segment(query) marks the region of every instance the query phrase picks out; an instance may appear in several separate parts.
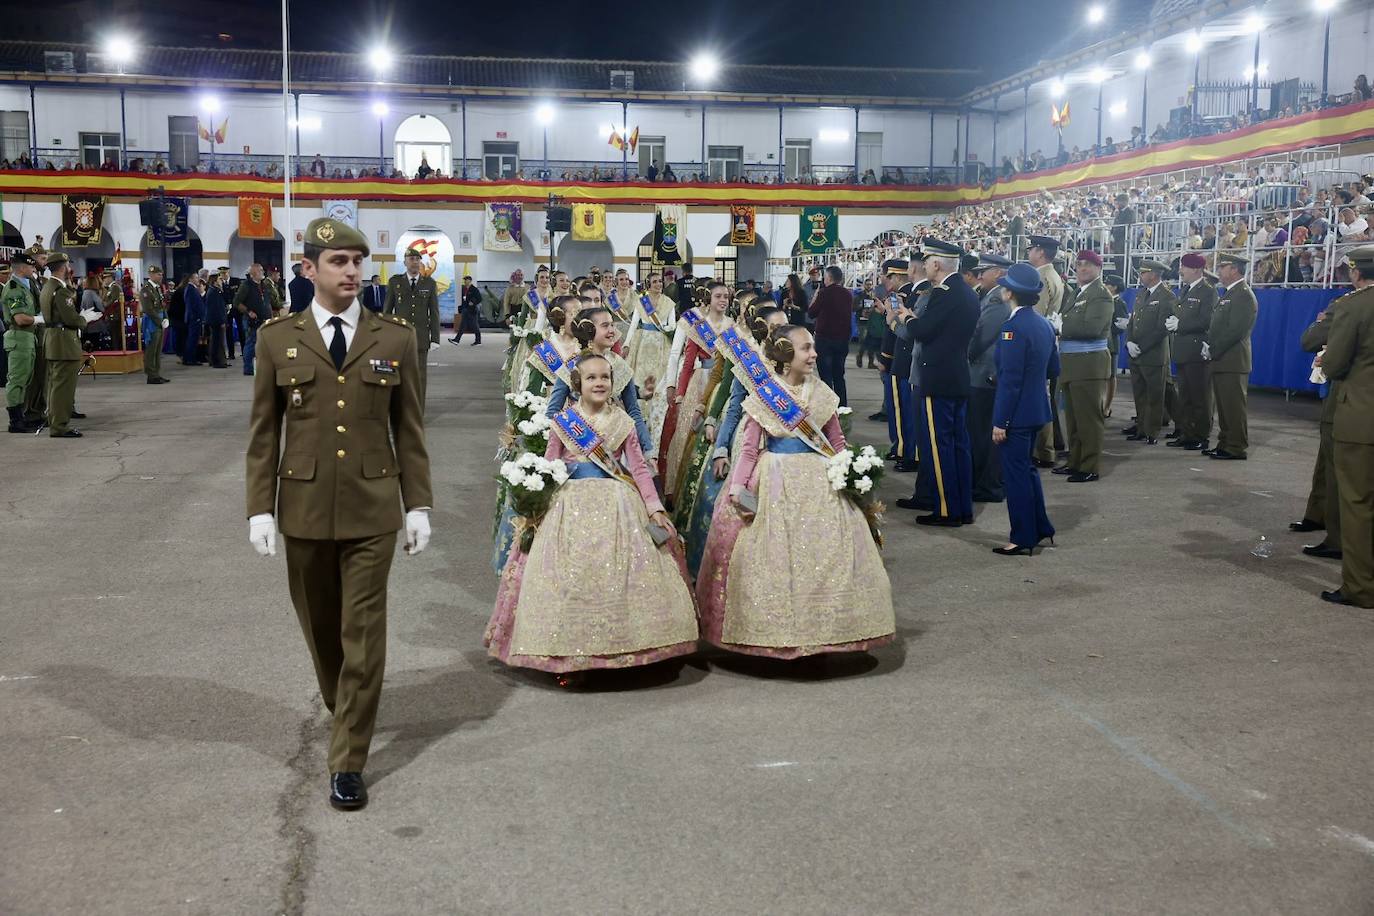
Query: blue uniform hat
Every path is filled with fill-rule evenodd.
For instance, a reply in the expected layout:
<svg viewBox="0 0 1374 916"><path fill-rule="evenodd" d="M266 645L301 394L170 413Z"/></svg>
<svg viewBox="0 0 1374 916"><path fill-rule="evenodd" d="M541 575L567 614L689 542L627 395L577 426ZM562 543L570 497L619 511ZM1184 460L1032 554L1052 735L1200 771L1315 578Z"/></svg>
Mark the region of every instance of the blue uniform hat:
<svg viewBox="0 0 1374 916"><path fill-rule="evenodd" d="M945 257L958 259L965 253L964 249L956 244L946 242L930 237L925 237L921 243L921 253L928 257Z"/></svg>
<svg viewBox="0 0 1374 916"><path fill-rule="evenodd" d="M997 285L1003 286L1011 290L1015 293L1038 294L1043 286L1043 282L1037 269L1026 262L1017 262L1008 269L1004 276L998 279Z"/></svg>
<svg viewBox="0 0 1374 916"><path fill-rule="evenodd" d="M984 253L980 255L978 265L976 269L980 271L992 268L1002 269L1006 269L1012 266L1013 262L1008 258L992 253Z"/></svg>

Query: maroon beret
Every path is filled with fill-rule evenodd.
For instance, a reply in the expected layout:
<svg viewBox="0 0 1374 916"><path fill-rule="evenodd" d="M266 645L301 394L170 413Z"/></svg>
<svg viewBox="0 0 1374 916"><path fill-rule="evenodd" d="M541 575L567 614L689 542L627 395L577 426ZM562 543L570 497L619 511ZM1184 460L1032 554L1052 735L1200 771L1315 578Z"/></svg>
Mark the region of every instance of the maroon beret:
<svg viewBox="0 0 1374 916"><path fill-rule="evenodd" d="M1204 256L1196 253L1187 253L1182 256L1180 260L1181 266L1193 269L1204 269L1206 266L1206 260Z"/></svg>
<svg viewBox="0 0 1374 916"><path fill-rule="evenodd" d="M1077 256L1077 261L1090 263L1099 268L1103 266L1103 261L1100 255L1095 251L1090 249L1086 249L1079 252Z"/></svg>

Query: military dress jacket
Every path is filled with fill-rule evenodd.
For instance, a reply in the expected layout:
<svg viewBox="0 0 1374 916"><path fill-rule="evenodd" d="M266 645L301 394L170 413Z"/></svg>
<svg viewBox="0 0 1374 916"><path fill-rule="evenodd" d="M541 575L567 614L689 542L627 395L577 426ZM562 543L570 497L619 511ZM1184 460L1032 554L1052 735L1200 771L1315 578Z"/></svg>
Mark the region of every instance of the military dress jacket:
<svg viewBox="0 0 1374 916"><path fill-rule="evenodd" d="M1053 419L1053 412L1049 398L1047 381L1060 375L1060 365L1054 330L1047 321L1030 308L1018 308L1002 326L996 352L996 371L997 383L994 401L993 425L1005 429L1016 428L1039 428Z"/></svg>
<svg viewBox="0 0 1374 916"><path fill-rule="evenodd" d="M398 319L360 309L358 325L342 367L337 370L311 309L267 321L259 330L246 473L248 517L273 512L283 535L304 539L347 540L371 537L400 529L405 511L432 506L431 476L424 431L417 348L412 329Z"/></svg>
<svg viewBox="0 0 1374 916"><path fill-rule="evenodd" d="M1161 283L1151 292L1141 287L1137 294L1128 329L1127 341L1136 343L1141 349L1140 355L1133 360L1136 364L1144 366L1167 366L1169 361L1168 332L1164 322L1174 313L1177 297L1167 285Z"/></svg>
<svg viewBox="0 0 1374 916"><path fill-rule="evenodd" d="M1208 333L1211 372L1229 372L1249 374L1252 368L1250 335L1257 318L1258 305L1254 292L1243 279L1221 294L1214 309Z"/></svg>
<svg viewBox="0 0 1374 916"><path fill-rule="evenodd" d="M79 313L76 305L77 291L72 287L54 278L48 278L39 297L46 331L43 336L44 355L47 360L58 361L82 360L85 355L81 345L81 331L85 329L87 322Z"/></svg>
<svg viewBox="0 0 1374 916"><path fill-rule="evenodd" d="M1357 293L1349 293L1334 300L1327 306L1324 318L1316 320L1305 329L1300 339L1300 344L1304 352L1317 353L1325 347L1328 341L1330 328L1335 317L1344 301L1353 297ZM1334 414L1341 382L1328 376L1328 390L1323 402L1322 412L1320 418L1320 423L1329 424L1334 422Z"/></svg>
<svg viewBox="0 0 1374 916"><path fill-rule="evenodd" d="M1061 352L1061 382L1109 378L1111 374L1111 354L1105 343L1113 329L1114 305L1112 297L1099 278L1079 289L1071 303L1061 312L1062 322L1060 336L1063 341L1104 342L1103 349L1083 353Z"/></svg>
<svg viewBox="0 0 1374 916"><path fill-rule="evenodd" d="M417 344L440 343L440 321L437 285L432 277L422 276L417 278L414 291L412 291L409 277L404 272L388 279L386 300L383 310L384 314L395 315L403 319L414 328Z"/></svg>
<svg viewBox="0 0 1374 916"><path fill-rule="evenodd" d="M1370 445L1374 443L1374 288L1365 288L1343 298L1340 309L1330 320L1331 325L1322 364L1327 377L1340 383L1338 391L1333 391L1331 398L1335 403L1332 434L1335 441Z"/></svg>
<svg viewBox="0 0 1374 916"><path fill-rule="evenodd" d="M142 314L158 323L167 318L166 308L163 293L160 286L148 280L139 289L138 296Z"/></svg>
<svg viewBox="0 0 1374 916"><path fill-rule="evenodd" d="M1199 281L1183 291L1175 307L1175 314L1179 320L1178 328L1173 333L1171 348L1174 362L1181 365L1202 362L1202 344L1207 343L1212 318L1218 298L1216 289L1204 279Z"/></svg>
<svg viewBox="0 0 1374 916"><path fill-rule="evenodd" d="M956 272L930 288L930 296L921 315L906 322L912 337L919 345L919 386L923 397L962 399L969 398L970 386L967 353L981 311L977 295L960 274Z"/></svg>
<svg viewBox="0 0 1374 916"><path fill-rule="evenodd" d="M13 318L17 314L26 314L32 317L37 316L39 311L36 300L29 285L17 277L12 277L0 291L0 316L7 331L7 349L23 348L27 349L33 347L37 339L34 325L20 327ZM11 331L15 336L8 336Z"/></svg>

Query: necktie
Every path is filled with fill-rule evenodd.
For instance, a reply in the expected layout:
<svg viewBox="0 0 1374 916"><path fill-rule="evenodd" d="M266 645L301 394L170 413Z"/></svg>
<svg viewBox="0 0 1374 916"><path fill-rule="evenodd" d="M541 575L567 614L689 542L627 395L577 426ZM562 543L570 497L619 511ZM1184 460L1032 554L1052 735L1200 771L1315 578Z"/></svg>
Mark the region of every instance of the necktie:
<svg viewBox="0 0 1374 916"><path fill-rule="evenodd" d="M411 291L413 294L416 290L417 280L414 278L410 278L410 285Z"/></svg>
<svg viewBox="0 0 1374 916"><path fill-rule="evenodd" d="M329 346L329 351L337 370L341 369L347 353L347 343L344 335L341 317L335 316L329 319L329 323L334 327L334 333Z"/></svg>

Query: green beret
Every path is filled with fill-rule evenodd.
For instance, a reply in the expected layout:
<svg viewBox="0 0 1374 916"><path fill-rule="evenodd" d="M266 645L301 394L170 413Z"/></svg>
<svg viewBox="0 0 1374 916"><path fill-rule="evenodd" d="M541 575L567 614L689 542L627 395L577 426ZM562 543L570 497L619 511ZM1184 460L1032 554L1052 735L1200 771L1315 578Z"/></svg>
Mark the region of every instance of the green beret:
<svg viewBox="0 0 1374 916"><path fill-rule="evenodd" d="M70 261L68 255L62 252L53 252L48 255L47 264L50 266L57 266Z"/></svg>
<svg viewBox="0 0 1374 916"><path fill-rule="evenodd" d="M403 257L423 257L422 251L414 247L407 247Z"/></svg>
<svg viewBox="0 0 1374 916"><path fill-rule="evenodd" d="M1168 266L1158 261L1146 259L1139 262L1138 270L1143 271L1152 271L1161 274L1168 272L1169 270Z"/></svg>
<svg viewBox="0 0 1374 916"><path fill-rule="evenodd" d="M160 265L154 264L148 270L148 274L162 274L163 270Z"/></svg>
<svg viewBox="0 0 1374 916"><path fill-rule="evenodd" d="M343 222L325 217L310 221L305 231L303 243L323 249L340 250L360 250L365 257L370 255L370 249L366 238L362 233Z"/></svg>
<svg viewBox="0 0 1374 916"><path fill-rule="evenodd" d="M1374 246L1364 246L1348 250L1346 257L1350 265L1363 270L1374 267Z"/></svg>
<svg viewBox="0 0 1374 916"><path fill-rule="evenodd" d="M1230 264L1242 270L1249 264L1249 260L1239 255L1226 253L1219 253L1217 256L1218 267L1222 264Z"/></svg>

